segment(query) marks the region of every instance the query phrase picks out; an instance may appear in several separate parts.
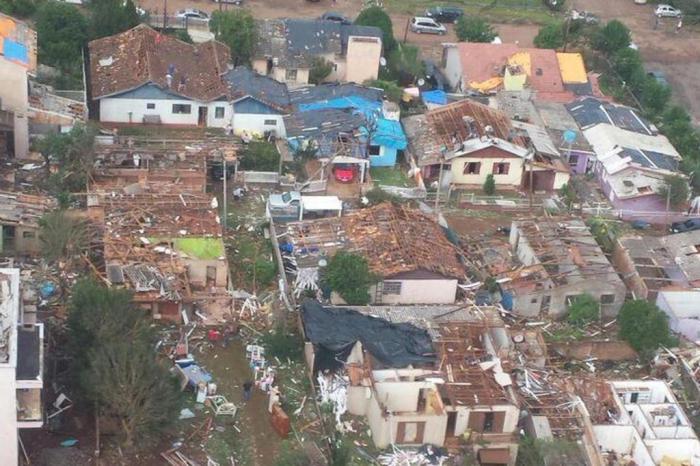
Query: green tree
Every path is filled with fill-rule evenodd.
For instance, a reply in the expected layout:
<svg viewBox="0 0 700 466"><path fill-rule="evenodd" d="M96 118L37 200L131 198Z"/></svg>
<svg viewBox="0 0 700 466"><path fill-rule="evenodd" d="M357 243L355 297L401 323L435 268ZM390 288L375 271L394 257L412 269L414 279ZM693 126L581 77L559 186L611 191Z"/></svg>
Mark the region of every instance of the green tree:
<svg viewBox="0 0 700 466"><path fill-rule="evenodd" d="M314 84L320 84L332 73L333 69L333 64L327 60L321 57L314 57L309 73L309 83Z"/></svg>
<svg viewBox="0 0 700 466"><path fill-rule="evenodd" d="M37 149L48 163L58 167L57 172L51 174L46 181L47 189L57 197L62 193L71 192L81 192L85 190L87 181L94 168L94 139L98 129L92 125L76 125L69 133L52 135L40 141L37 145Z"/></svg>
<svg viewBox="0 0 700 466"><path fill-rule="evenodd" d="M489 43L493 41L497 35L491 25L481 18L477 16L470 16L464 15L460 17L455 26L455 31L459 41L474 42L482 42Z"/></svg>
<svg viewBox="0 0 700 466"><path fill-rule="evenodd" d="M645 110L653 115L658 115L663 112L671 96L671 91L670 87L658 82L653 76L646 76L638 90L638 92L641 103Z"/></svg>
<svg viewBox="0 0 700 466"><path fill-rule="evenodd" d="M353 23L357 25L374 26L382 30L383 35L382 39L384 51L387 54L396 48L397 42L394 37L392 21L388 14L379 6L372 6L362 10Z"/></svg>
<svg viewBox="0 0 700 466"><path fill-rule="evenodd" d="M612 55L619 50L628 47L631 42L630 30L621 22L617 20L613 20L608 22L605 26L598 30L593 39L593 47L609 55Z"/></svg>
<svg viewBox="0 0 700 466"><path fill-rule="evenodd" d="M174 32L174 36L178 39L184 42L189 44L193 44L194 43L191 37L187 31L186 29L179 29Z"/></svg>
<svg viewBox="0 0 700 466"><path fill-rule="evenodd" d="M38 59L41 63L55 67L64 73L80 71L82 49L88 38L87 32L88 28L87 21L81 12L73 5L61 2L50 1L43 4L39 9L36 16L36 23L38 46Z"/></svg>
<svg viewBox="0 0 700 466"><path fill-rule="evenodd" d="M130 446L147 436L167 428L177 419L181 402L181 396L177 382L167 369L157 361L153 347L155 335L143 312L132 304L130 292L107 288L92 280L81 280L73 287L68 319L69 350L73 359L73 370L77 373L78 389L90 404L98 407L98 413L117 420L122 432L125 445Z"/></svg>
<svg viewBox="0 0 700 466"><path fill-rule="evenodd" d="M644 72L641 58L638 51L627 47L619 50L614 53L612 59L612 65L614 69L620 76L623 80L633 85L633 86L640 82L644 76Z"/></svg>
<svg viewBox="0 0 700 466"><path fill-rule="evenodd" d="M541 27L537 35L534 39L534 45L539 48L550 49L558 49L564 46L565 41L563 25L559 22L552 22Z"/></svg>
<svg viewBox="0 0 700 466"><path fill-rule="evenodd" d="M91 36L93 39L105 37L117 34L125 31L133 27L139 23L138 14L134 17L133 15L136 11L133 2L130 7L128 0L126 4L121 0L92 0L90 4L90 22ZM129 12L132 7L133 11Z"/></svg>
<svg viewBox="0 0 700 466"><path fill-rule="evenodd" d="M390 52L387 61L387 66L380 69L380 79L387 81L398 81L399 83L412 84L417 77L424 74L424 64L420 56L420 49L416 46L408 44L400 44Z"/></svg>
<svg viewBox="0 0 700 466"><path fill-rule="evenodd" d="M597 242L605 252L611 252L613 248L615 240L619 234L620 228L619 223L613 220L609 220L602 217L591 217L586 223Z"/></svg>
<svg viewBox="0 0 700 466"><path fill-rule="evenodd" d="M644 300L633 300L625 302L617 317L620 338L626 341L638 352L647 355L662 345L672 344L673 340L669 331L667 315L654 304Z"/></svg>
<svg viewBox="0 0 700 466"><path fill-rule="evenodd" d="M245 65L250 62L258 36L257 26L253 17L249 11L242 9L224 11L215 11L212 15L210 23L210 30L214 32L217 39L230 47L231 53L231 58L234 66Z"/></svg>
<svg viewBox="0 0 700 466"><path fill-rule="evenodd" d="M495 179L493 175L494 174L488 174L483 185L483 190L486 195L491 196L495 194L496 192L496 188Z"/></svg>
<svg viewBox="0 0 700 466"><path fill-rule="evenodd" d="M565 204L570 211L577 199L577 195L575 189L567 183L566 183L561 186L559 190L559 194Z"/></svg>
<svg viewBox="0 0 700 466"><path fill-rule="evenodd" d="M28 18L32 16L37 9L38 1L32 0L0 0L0 12L9 15L20 18Z"/></svg>
<svg viewBox="0 0 700 466"><path fill-rule="evenodd" d="M39 221L40 228L39 237L43 257L49 261L54 261L59 259L66 260L70 260L87 250L89 243L87 225L85 221L68 215L65 210L58 210L45 214Z"/></svg>
<svg viewBox="0 0 700 466"><path fill-rule="evenodd" d="M274 144L263 141L253 141L248 144L243 151L240 162L240 168L244 170L265 171L277 171L279 168L280 155Z"/></svg>
<svg viewBox="0 0 700 466"><path fill-rule="evenodd" d="M575 297L568 307L567 321L571 324L577 327L582 327L599 318L599 312L600 308L599 304L594 297L587 293Z"/></svg>
<svg viewBox="0 0 700 466"><path fill-rule="evenodd" d="M343 251L338 251L329 261L324 274L323 281L332 290L336 292L350 305L365 305L370 302L369 287L377 282L376 277L370 272L368 264L365 258L359 255Z"/></svg>
<svg viewBox="0 0 700 466"><path fill-rule="evenodd" d="M124 11L126 27L125 29L130 29L136 26L141 23L141 19L133 0L126 0L124 7Z"/></svg>
<svg viewBox="0 0 700 466"><path fill-rule="evenodd" d="M669 200L671 206L677 208L684 207L688 200L690 195L690 192L687 180L683 176L666 176L664 179L664 184L659 189L659 195L665 199Z"/></svg>
<svg viewBox="0 0 700 466"><path fill-rule="evenodd" d="M403 89L394 82L393 81L375 80L370 80L364 83L367 86L372 87L379 88L384 90L384 95L388 100L396 103L400 102L403 95Z"/></svg>

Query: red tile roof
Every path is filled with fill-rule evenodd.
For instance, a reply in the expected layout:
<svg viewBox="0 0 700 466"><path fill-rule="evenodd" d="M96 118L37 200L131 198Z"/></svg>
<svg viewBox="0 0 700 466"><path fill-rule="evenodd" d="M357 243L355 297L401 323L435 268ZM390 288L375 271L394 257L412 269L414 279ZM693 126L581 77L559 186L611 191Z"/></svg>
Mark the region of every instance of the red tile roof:
<svg viewBox="0 0 700 466"><path fill-rule="evenodd" d="M457 43L465 85L471 82L482 82L495 77L503 76L503 70L510 57L517 53L526 53L530 55L531 71L528 81L529 87L538 92L538 99L559 102L569 102L575 99L574 94L565 89L555 51L550 49L524 48L514 44L466 43Z"/></svg>
<svg viewBox="0 0 700 466"><path fill-rule="evenodd" d="M227 69L230 58L230 51L227 45L214 41L192 45L168 35L162 34L146 25L142 24L132 29L116 35L91 41L88 46L90 58L90 73L89 78L92 98L97 99L125 92L149 83L154 84L163 89L169 89L166 77L169 67L175 67L169 92L194 100L209 101L228 95L228 90L221 76Z"/></svg>

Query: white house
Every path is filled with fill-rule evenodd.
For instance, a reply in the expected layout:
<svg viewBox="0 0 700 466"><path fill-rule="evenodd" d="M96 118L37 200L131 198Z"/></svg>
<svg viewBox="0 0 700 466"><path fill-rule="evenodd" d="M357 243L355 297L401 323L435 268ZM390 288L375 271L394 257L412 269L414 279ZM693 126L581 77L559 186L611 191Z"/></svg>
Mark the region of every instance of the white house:
<svg viewBox="0 0 700 466"><path fill-rule="evenodd" d="M162 34L146 25L142 24L120 34L91 41L88 45L89 56L86 68L90 106L90 116L102 122L204 126L209 127L225 127L233 122L233 109L229 102L229 90L221 75L228 71L230 51L226 45L213 41L192 45L168 35Z"/></svg>

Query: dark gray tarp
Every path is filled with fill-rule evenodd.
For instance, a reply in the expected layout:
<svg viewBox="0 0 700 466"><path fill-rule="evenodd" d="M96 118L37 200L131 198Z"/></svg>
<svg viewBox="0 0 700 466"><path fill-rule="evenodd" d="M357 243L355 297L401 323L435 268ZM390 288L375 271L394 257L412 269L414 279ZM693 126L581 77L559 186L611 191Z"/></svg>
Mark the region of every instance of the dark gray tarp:
<svg viewBox="0 0 700 466"><path fill-rule="evenodd" d="M405 367L409 365L421 365L434 363L435 359L431 338L425 330L410 324L395 324L382 319L373 317L345 308L324 308L317 300L307 300L301 305L302 319L307 339L318 347L316 369L332 368L338 364L333 364L333 360L344 360L355 343L359 340L365 349L382 364L391 367Z"/></svg>

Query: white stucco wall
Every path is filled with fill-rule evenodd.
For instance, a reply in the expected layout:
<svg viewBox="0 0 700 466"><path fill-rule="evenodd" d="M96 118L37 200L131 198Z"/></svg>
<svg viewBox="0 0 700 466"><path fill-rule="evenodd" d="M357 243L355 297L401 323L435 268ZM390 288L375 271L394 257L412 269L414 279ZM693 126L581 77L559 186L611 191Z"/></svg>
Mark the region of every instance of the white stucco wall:
<svg viewBox="0 0 700 466"><path fill-rule="evenodd" d="M387 305L394 304L453 304L456 298L457 286L458 281L455 279L409 279L397 280L387 279L384 281L391 282L398 281L402 282L400 294L386 294L382 295L382 303ZM370 287L370 296L375 297L375 287Z"/></svg>
<svg viewBox="0 0 700 466"><path fill-rule="evenodd" d="M455 47L448 47L444 49L445 65L444 74L450 86L451 87L456 90L460 90L462 79L462 67L458 49Z"/></svg>
<svg viewBox="0 0 700 466"><path fill-rule="evenodd" d="M555 190L559 190L563 185L568 183L570 179L570 175L569 173L561 172L556 172L554 182L553 189Z"/></svg>
<svg viewBox="0 0 700 466"><path fill-rule="evenodd" d="M28 86L27 69L21 65L11 62L0 57L0 98L2 101L2 109L13 112L14 114L14 145L15 157L26 157L29 147L28 114Z"/></svg>
<svg viewBox="0 0 700 466"><path fill-rule="evenodd" d="M287 137L282 115L254 114L233 114L233 128L235 133L238 134L245 130L251 133L263 135L265 131L274 130L277 136L282 138ZM266 125L264 120L275 120L275 125Z"/></svg>
<svg viewBox="0 0 700 466"><path fill-rule="evenodd" d="M523 159L510 157L460 157L452 160L451 167L452 183L456 184L475 185L482 186L486 179L487 175L491 174L495 163L509 163L508 174L494 174L494 180L497 187L501 186L516 187L520 186L522 181L523 167ZM464 174L465 165L469 163L480 163L480 169L478 174Z"/></svg>
<svg viewBox="0 0 700 466"><path fill-rule="evenodd" d="M0 402L0 444L2 444L2 448L0 448L0 464L12 466L18 464L17 416L15 370L14 364L0 366L0 398L3 402Z"/></svg>
<svg viewBox="0 0 700 466"><path fill-rule="evenodd" d="M198 125L198 110L200 106L207 107L207 127L225 127L227 123L231 122L233 110L230 103L222 101L203 103L187 100L138 99L114 98L105 98L100 100L100 121L105 122L130 123L142 123L144 115L159 115L162 124L183 125ZM187 114L177 114L172 112L174 104L191 105L191 112ZM215 107L221 107L225 109L223 118L215 118ZM155 104L155 109L146 109L149 103Z"/></svg>
<svg viewBox="0 0 700 466"><path fill-rule="evenodd" d="M349 38L348 46L346 56L347 65L345 73L345 81L351 82L362 83L368 80L372 80L377 79L379 68L379 62L382 50L382 43L381 39L373 37L358 37L354 36Z"/></svg>

